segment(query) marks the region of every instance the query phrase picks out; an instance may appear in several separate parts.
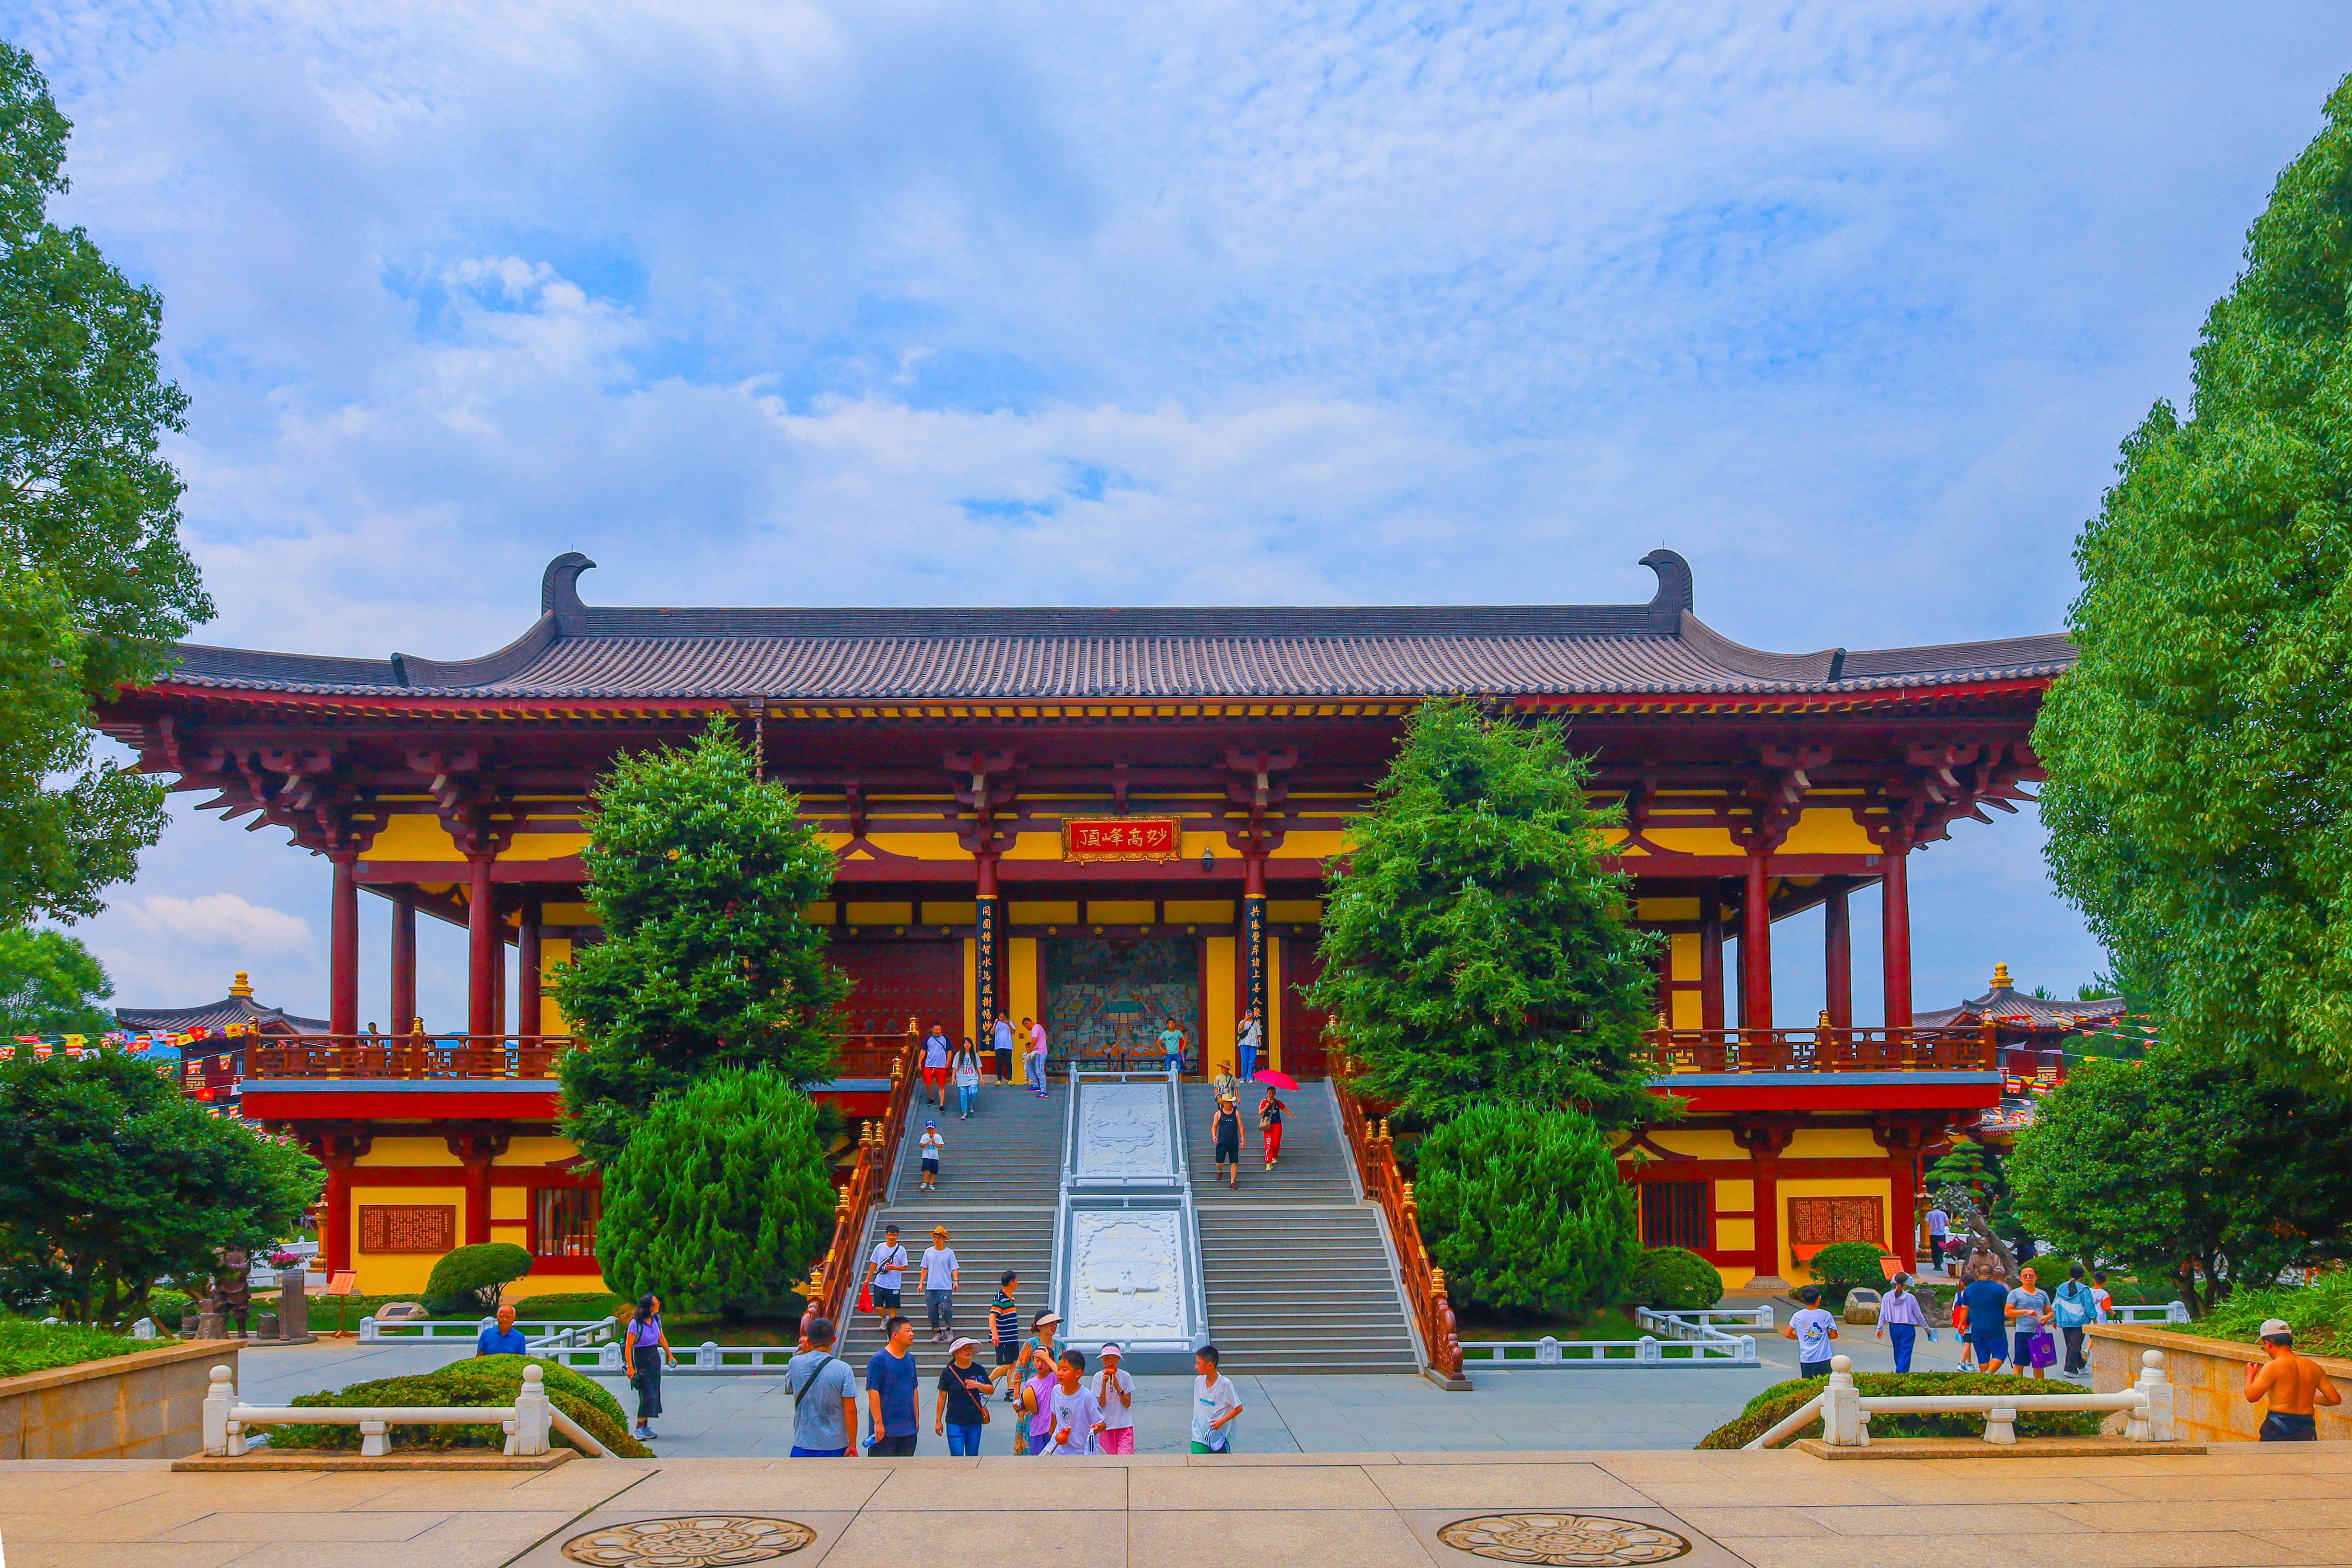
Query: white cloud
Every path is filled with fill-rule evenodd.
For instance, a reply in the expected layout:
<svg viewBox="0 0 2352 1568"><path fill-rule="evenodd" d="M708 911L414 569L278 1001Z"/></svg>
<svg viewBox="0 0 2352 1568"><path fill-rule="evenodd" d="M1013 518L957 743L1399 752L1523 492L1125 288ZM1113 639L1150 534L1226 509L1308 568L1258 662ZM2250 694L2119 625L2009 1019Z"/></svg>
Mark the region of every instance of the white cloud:
<svg viewBox="0 0 2352 1568"><path fill-rule="evenodd" d="M254 904L235 892L214 892L187 899L159 893L115 908L131 928L153 939L192 946L264 955L304 950L311 944L311 931L308 921L266 906Z"/></svg>

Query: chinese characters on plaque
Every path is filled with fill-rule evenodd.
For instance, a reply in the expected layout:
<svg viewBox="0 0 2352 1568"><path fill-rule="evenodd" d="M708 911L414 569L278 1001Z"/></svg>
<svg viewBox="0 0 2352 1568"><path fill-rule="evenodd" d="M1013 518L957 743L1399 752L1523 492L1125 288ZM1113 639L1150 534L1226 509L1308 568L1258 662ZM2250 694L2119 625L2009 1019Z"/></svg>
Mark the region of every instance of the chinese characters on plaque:
<svg viewBox="0 0 2352 1568"><path fill-rule="evenodd" d="M1172 861L1181 858L1181 825L1175 817L1066 818L1063 825L1063 857L1070 861Z"/></svg>

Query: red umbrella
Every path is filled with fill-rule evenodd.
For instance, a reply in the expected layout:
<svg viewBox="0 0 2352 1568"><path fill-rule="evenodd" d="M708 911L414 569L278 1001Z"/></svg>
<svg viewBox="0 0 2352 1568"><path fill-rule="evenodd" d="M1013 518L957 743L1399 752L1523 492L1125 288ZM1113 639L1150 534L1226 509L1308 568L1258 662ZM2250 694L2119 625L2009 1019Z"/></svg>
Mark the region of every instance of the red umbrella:
<svg viewBox="0 0 2352 1568"><path fill-rule="evenodd" d="M1297 1079L1276 1069L1261 1069L1255 1076L1255 1080L1277 1088L1297 1092L1299 1087Z"/></svg>

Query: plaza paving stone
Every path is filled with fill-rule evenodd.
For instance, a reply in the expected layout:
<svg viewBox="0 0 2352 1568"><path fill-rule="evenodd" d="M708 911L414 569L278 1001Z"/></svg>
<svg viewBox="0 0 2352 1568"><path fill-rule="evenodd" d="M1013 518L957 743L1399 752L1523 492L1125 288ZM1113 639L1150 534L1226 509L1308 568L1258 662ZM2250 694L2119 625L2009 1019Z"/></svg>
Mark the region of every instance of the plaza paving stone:
<svg viewBox="0 0 2352 1568"><path fill-rule="evenodd" d="M1801 1454L1627 1450L1487 1456L1425 1452L1055 1460L1024 1458L578 1460L549 1472L173 1473L165 1461L0 1462L0 1551L15 1568L560 1568L566 1542L614 1527L719 1512L797 1522L813 1539L778 1563L859 1568L866 1564L1016 1563L1085 1568L1259 1568L1310 1563L1405 1568L1473 1568L1483 1560L1447 1542L1447 1527L1494 1515L1594 1516L1681 1535L1690 1568L1887 1568L2025 1557L2105 1568L2202 1568L2352 1563L2352 1443L2283 1448L2246 1446L2203 1456L2138 1452L2069 1459L2033 1457L1837 1466Z"/></svg>

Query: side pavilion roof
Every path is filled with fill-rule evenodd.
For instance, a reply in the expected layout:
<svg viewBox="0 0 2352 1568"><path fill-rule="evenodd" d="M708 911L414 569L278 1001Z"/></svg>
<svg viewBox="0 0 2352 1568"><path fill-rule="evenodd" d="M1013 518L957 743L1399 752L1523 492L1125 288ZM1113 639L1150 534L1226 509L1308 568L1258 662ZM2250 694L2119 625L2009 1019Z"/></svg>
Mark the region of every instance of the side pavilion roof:
<svg viewBox="0 0 2352 1568"><path fill-rule="evenodd" d="M379 660L186 646L163 687L359 698L434 696L500 700L671 699L802 700L1532 696L1596 694L1853 694L2045 682L2073 664L2075 650L2063 635L1878 650L1828 649L1790 656L1746 647L1715 632L1694 616L1691 572L1679 554L1660 549L1643 558L1659 580L1649 603L1627 605L1160 608L629 608L584 605L576 579L595 563L575 552L557 558L543 574L541 618L509 646L478 658L446 662L398 654Z"/></svg>

